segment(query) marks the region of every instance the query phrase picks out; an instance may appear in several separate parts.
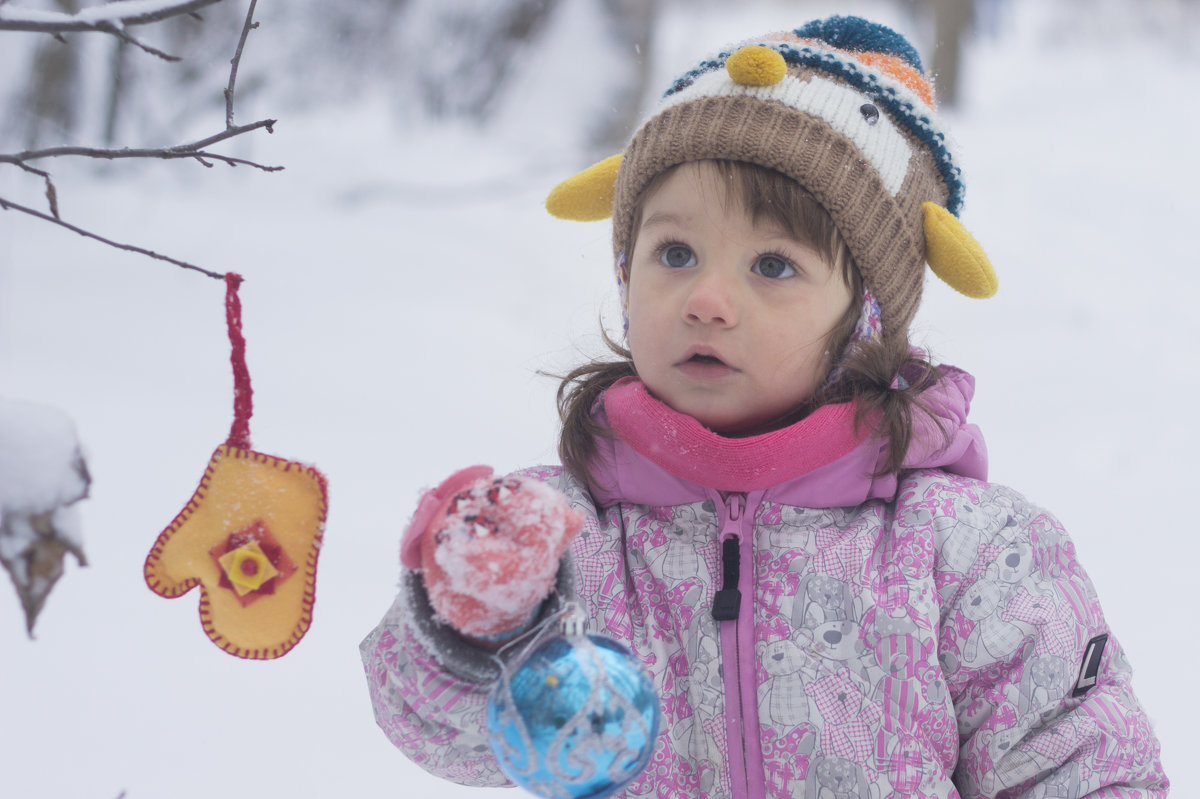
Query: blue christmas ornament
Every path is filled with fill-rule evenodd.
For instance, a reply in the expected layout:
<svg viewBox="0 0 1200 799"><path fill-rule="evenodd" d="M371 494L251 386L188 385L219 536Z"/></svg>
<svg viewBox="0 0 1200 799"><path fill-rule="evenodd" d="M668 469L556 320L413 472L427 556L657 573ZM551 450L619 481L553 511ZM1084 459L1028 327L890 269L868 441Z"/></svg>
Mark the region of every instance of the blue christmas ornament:
<svg viewBox="0 0 1200 799"><path fill-rule="evenodd" d="M660 707L651 682L629 650L604 636L584 635L582 617L572 616L562 624L562 634L535 645L514 670L505 670L488 703L489 742L503 772L520 787L546 799L604 798L620 790L643 771L651 756L659 727Z"/></svg>

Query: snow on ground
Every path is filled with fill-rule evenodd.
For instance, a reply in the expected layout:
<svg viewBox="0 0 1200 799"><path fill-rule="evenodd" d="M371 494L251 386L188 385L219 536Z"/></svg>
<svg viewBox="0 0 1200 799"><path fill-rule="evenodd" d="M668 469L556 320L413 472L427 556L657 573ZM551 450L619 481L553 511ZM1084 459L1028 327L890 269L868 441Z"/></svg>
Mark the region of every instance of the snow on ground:
<svg viewBox="0 0 1200 799"><path fill-rule="evenodd" d="M197 619L197 593L164 601L142 584L142 561L155 538L190 496L212 450L227 436L232 404L222 283L88 241L15 213L0 213L0 395L58 405L75 420L94 482L80 513L90 568L69 567L28 641L15 595L0 585L0 783L3 795L33 799L296 796L487 796L433 780L405 760L373 725L356 649L394 597L399 533L421 488L472 462L508 469L554 458L554 383L537 372L563 370L597 347L597 318L614 323L607 226L556 222L540 211L541 198L556 181L584 165L566 149L561 120L572 109L557 85L587 86L586 36L570 41L580 63L551 64L524 116L485 134L460 128L395 134L383 102L307 119L274 108L244 109L281 116L277 130L231 144L230 153L288 166L278 175L174 163L110 168L103 184L68 163L53 163L63 216L102 233L248 278L241 291L255 406L250 432L256 449L317 465L330 480L330 510L312 631L286 658L268 662L237 661L208 642ZM1193 91L1200 74L1197 52L1114 18L1107 36L1051 37L1066 4L1021 0L969 59L964 104L950 117L969 182L964 222L987 248L1001 276L1001 293L987 302L966 301L931 281L917 333L943 359L971 369L979 380L974 416L989 438L993 479L1014 486L1063 518L1135 668L1135 686L1157 724L1177 796L1200 795L1200 782L1185 766L1199 704L1185 676L1200 654L1187 622L1198 546L1188 511L1199 432L1189 408L1198 390L1191 303L1200 282L1189 234L1200 214ZM660 85L707 49L746 35L797 24L797 4L762 1L674 14L663 28ZM904 19L878 3L810 3L799 8L804 18L861 7L900 27ZM0 192L32 204L39 188L0 172Z"/></svg>

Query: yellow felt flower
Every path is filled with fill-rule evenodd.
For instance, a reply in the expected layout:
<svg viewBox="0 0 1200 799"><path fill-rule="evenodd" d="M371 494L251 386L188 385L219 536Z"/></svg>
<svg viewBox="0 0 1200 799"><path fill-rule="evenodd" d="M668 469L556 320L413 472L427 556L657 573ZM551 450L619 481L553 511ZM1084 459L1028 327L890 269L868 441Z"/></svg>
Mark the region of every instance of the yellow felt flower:
<svg viewBox="0 0 1200 799"><path fill-rule="evenodd" d="M252 541L228 552L218 558L218 562L222 567L226 576L238 594L243 596L258 589L267 581L281 573L270 561L257 541Z"/></svg>

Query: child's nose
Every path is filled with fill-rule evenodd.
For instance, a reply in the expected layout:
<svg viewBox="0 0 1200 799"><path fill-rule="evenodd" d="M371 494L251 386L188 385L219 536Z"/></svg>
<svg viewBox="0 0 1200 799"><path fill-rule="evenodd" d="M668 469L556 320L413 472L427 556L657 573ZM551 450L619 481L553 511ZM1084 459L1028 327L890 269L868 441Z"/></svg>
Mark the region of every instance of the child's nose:
<svg viewBox="0 0 1200 799"><path fill-rule="evenodd" d="M732 283L732 279L718 270L705 270L696 276L682 311L689 322L730 326L737 323L736 298L736 288Z"/></svg>

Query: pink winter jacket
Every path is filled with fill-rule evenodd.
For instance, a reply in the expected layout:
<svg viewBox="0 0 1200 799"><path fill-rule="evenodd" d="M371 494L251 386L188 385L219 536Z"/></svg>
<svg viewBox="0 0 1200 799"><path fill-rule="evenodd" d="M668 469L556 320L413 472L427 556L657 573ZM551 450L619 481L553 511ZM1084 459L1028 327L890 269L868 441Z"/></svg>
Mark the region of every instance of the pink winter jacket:
<svg viewBox="0 0 1200 799"><path fill-rule="evenodd" d="M1010 489L985 482L986 456L979 429L965 422L974 382L962 371L942 366L945 381L924 396L938 420L920 423L903 473L873 480L883 444L855 433L852 406L826 406L793 427L747 439L723 439L653 399L637 380L623 380L607 392L598 414L618 435L603 441L590 486L550 466L522 472L557 487L588 520L559 577L559 594L582 601L598 629L632 649L652 675L664 720L650 766L621 796L718 797L1166 797L1157 739L1130 686L1130 669L1065 532L1054 518ZM423 768L457 783L494 786L508 784L487 747L484 707L497 669L491 658L433 620L418 574L407 573L399 599L361 646L377 722L397 747Z"/></svg>

